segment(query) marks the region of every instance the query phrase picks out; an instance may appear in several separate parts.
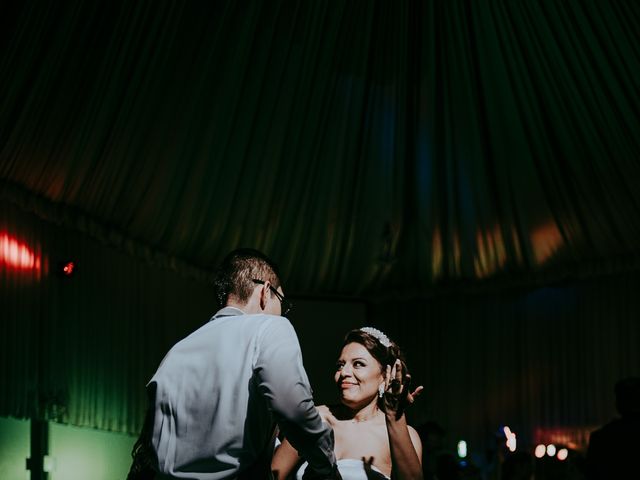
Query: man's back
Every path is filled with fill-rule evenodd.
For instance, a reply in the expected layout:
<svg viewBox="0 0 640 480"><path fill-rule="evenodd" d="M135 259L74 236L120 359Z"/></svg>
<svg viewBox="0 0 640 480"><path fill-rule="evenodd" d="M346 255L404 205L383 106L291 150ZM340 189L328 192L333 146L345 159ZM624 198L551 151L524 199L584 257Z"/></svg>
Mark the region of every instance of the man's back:
<svg viewBox="0 0 640 480"><path fill-rule="evenodd" d="M156 388L154 425L152 443L157 455L159 471L179 478L219 479L229 478L250 467L269 445L274 424L267 397L269 387L261 376L261 363L274 347L278 349L278 361L288 360L301 366L297 370L308 383L301 362L297 338L289 322L281 317L270 315L245 315L238 309L225 307L208 323L174 346L164 359L149 385ZM311 398L310 390L306 395Z"/></svg>
<svg viewBox="0 0 640 480"><path fill-rule="evenodd" d="M276 265L260 251L248 248L239 248L229 253L217 268L213 284L218 305L224 306L211 321L174 346L166 356L147 387L150 403L144 426L132 452L133 460L128 478L138 480L159 472L158 478L185 478L201 480L216 480L236 478L263 478L269 474L275 420L292 444L309 463L312 474L327 478L339 478L334 452L333 431L322 422L313 402L308 379L303 367L299 343L293 327L282 315L290 310L291 302L285 297Z"/></svg>
<svg viewBox="0 0 640 480"><path fill-rule="evenodd" d="M591 480L625 478L633 478L628 476L628 472L633 472L637 469L636 465L638 453L640 452L640 416L634 416L615 420L605 425L591 434L587 455L587 478Z"/></svg>
<svg viewBox="0 0 640 480"><path fill-rule="evenodd" d="M610 422L591 434L586 458L587 476L588 480L631 478L627 472L632 472L637 477L635 465L640 448L640 377L628 377L617 381L614 388L616 409L622 418Z"/></svg>

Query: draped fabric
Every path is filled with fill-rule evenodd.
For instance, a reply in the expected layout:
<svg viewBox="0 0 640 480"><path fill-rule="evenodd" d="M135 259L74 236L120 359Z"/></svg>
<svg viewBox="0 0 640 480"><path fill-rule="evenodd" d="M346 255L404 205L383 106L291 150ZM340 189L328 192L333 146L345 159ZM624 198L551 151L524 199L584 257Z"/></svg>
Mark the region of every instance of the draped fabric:
<svg viewBox="0 0 640 480"><path fill-rule="evenodd" d="M142 392L130 387L142 384L170 343L211 314L205 288L212 268L232 247L252 245L278 260L293 295L362 298L408 312L398 331L415 333L409 344L415 351L435 340L458 349L453 332L482 332L484 369L474 380L501 384L513 377L490 370L503 346L523 361L539 362L535 322L538 300L517 301L507 310L497 293L563 281L629 277L619 288L629 292L640 266L640 3L633 1L433 2L403 1L295 2L67 2L63 5L27 2L3 7L0 25L0 217L4 245L25 248L26 270L2 264L2 383L0 415L49 417L80 425L131 432L137 430ZM604 350L593 367L618 372L637 364L637 357L616 345L625 339L635 300L612 291L557 320L563 329L578 330L583 320ZM64 284L51 274L63 251L82 252L79 272L93 272L84 281ZM438 298L436 305L453 324L433 323L429 312L413 306L421 298ZM551 400L520 405L536 419L549 422ZM534 382L534 363L516 371ZM434 409L453 419L441 396ZM517 395L529 395L533 386L520 381ZM602 323L609 309L619 312L611 325ZM575 358L562 358L570 378ZM477 295L470 304L456 295Z"/></svg>
<svg viewBox="0 0 640 480"><path fill-rule="evenodd" d="M412 302L381 302L371 309L371 322L398 343L406 353L415 386L424 385L424 392L409 413L416 424L433 419L446 429L448 442L466 439L472 451L490 444L489 440L505 425L518 434L518 445L523 448L534 447L533 442L544 439L581 449L585 448L590 432L618 415L615 409L614 384L622 378L640 375L640 300L637 294L640 284L637 274L626 274L526 290L515 289L491 293L452 293Z"/></svg>
<svg viewBox="0 0 640 480"><path fill-rule="evenodd" d="M4 14L0 68L0 175L4 189L23 190L66 208L58 215L83 215L107 229L200 268L212 267L230 247L251 244L280 259L297 292L308 294L372 294L389 288L423 295L435 284L506 277L507 281L592 268L598 270L638 264L640 152L639 7L637 2L426 2L217 2L207 5L147 2L94 4L82 2L47 7L26 3Z"/></svg>
<svg viewBox="0 0 640 480"><path fill-rule="evenodd" d="M415 201L407 209L412 215L399 252L409 252L394 271L395 285L402 282L405 291L424 292L429 281L442 284L461 279L491 279L506 277L508 281L566 270L575 273L604 259L611 264L619 256L637 258L637 224L638 192L633 186L639 178L638 144L638 75L637 29L638 9L630 3L615 2L606 7L596 2L450 2L430 5L416 18L427 19L418 29L425 48L420 52L419 83L415 154Z"/></svg>
<svg viewBox="0 0 640 480"><path fill-rule="evenodd" d="M103 246L88 237L49 224L6 203L0 203L0 255L7 240L32 251L41 264L39 269L4 263L0 271L2 334L0 338L0 415L22 418L41 418L75 425L128 433L139 432L146 405L145 385L168 349L172 344L208 320L216 307L209 284L181 278L167 268L151 267L124 254ZM60 263L74 260L76 267L74 275L68 278L59 273Z"/></svg>
<svg viewBox="0 0 640 480"><path fill-rule="evenodd" d="M293 322L300 336L306 367L316 380L314 390L328 402L332 400L330 384L321 380L332 375L331 355L338 351L339 337L365 320L384 331L406 351L415 386L422 383L426 391L409 413L415 425L426 419L436 419L450 434L466 438L474 451L501 425L508 424L517 432L523 445L535 438L536 428L567 428L585 431L614 416L612 384L621 377L640 373L639 277L633 272L539 287L441 292L420 300L369 301L366 315L351 307L347 319L339 304L315 302L312 310L325 310L319 315L295 314ZM214 307L209 284L176 276L168 266L154 267L116 251L88 237L50 224L5 203L0 210L0 243L5 233L31 248L40 261L41 270L3 265L1 280L2 334L0 338L0 416L38 417L76 425L135 434L141 426L145 405L144 386L169 347L209 318ZM60 260L75 259L78 268L72 279L55 274Z"/></svg>

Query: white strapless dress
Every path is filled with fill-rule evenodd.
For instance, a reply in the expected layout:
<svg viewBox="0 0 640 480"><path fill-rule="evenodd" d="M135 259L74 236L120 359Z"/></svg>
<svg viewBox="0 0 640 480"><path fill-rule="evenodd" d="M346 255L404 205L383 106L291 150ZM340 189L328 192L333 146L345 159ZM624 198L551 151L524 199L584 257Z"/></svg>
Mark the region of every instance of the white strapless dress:
<svg viewBox="0 0 640 480"><path fill-rule="evenodd" d="M386 479L389 480L389 478L380 472L375 466L371 466L371 470L368 475L363 461L354 459L342 459L337 461L338 468L343 480L369 480L373 479L380 480ZM308 464L305 462L298 470L296 474L296 480L301 480Z"/></svg>

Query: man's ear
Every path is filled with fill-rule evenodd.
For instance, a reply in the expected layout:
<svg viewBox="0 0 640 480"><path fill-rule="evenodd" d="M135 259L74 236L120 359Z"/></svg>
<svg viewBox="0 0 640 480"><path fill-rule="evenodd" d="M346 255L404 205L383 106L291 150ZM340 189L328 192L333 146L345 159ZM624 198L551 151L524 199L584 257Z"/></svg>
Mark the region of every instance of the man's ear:
<svg viewBox="0 0 640 480"><path fill-rule="evenodd" d="M261 310L265 310L267 302L267 297L270 293L269 288L270 282L266 282L262 285L261 285L259 301Z"/></svg>

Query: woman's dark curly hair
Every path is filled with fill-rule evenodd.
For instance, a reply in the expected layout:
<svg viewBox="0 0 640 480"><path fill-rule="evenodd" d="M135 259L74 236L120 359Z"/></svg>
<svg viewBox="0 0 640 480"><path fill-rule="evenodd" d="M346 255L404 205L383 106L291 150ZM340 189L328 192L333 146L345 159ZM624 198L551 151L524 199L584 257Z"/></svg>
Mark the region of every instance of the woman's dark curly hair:
<svg viewBox="0 0 640 480"><path fill-rule="evenodd" d="M390 344L388 348L380 342L380 340L370 333L360 329L355 329L348 332L345 337L341 349L351 343L357 343L365 347L370 354L380 363L382 372L385 373L387 364L392 367L397 358L401 363L404 376L409 373L405 360L404 354L396 343L390 340Z"/></svg>

